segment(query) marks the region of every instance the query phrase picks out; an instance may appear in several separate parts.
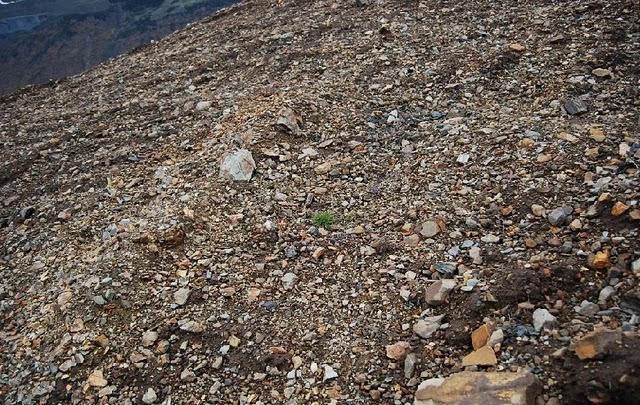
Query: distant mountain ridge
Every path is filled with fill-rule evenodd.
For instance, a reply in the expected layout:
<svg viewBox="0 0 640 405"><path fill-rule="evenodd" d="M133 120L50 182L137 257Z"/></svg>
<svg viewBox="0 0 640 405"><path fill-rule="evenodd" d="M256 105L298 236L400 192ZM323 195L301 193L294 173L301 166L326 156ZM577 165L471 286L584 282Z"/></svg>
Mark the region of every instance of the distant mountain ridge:
<svg viewBox="0 0 640 405"><path fill-rule="evenodd" d="M0 60L0 94L5 94L29 84L37 84L79 73L103 61L167 34L220 8L235 2L234 0L94 0L89 2L56 0L26 1L0 5L0 55L5 55Z"/></svg>

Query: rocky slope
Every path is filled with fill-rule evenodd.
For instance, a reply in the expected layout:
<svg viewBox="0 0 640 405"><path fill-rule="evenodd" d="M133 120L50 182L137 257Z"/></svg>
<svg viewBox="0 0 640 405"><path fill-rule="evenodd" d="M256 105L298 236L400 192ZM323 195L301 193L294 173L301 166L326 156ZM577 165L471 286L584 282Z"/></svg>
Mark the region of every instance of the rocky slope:
<svg viewBox="0 0 640 405"><path fill-rule="evenodd" d="M6 403L360 403L501 402L543 404L638 404L640 287L640 207L639 148L640 24L635 1L548 2L266 1L246 1L160 41L69 79L5 96L0 102L0 243L0 395Z"/></svg>

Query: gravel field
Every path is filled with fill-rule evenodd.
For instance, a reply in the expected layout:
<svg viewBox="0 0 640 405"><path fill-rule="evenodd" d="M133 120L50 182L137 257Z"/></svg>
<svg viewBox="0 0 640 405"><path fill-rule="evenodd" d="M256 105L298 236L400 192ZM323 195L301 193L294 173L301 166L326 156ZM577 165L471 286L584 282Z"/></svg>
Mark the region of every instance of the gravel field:
<svg viewBox="0 0 640 405"><path fill-rule="evenodd" d="M640 4L636 1L248 1L239 3L185 29L79 75L0 98L0 398L5 404L76 403L127 404L505 404L640 404L640 170Z"/></svg>

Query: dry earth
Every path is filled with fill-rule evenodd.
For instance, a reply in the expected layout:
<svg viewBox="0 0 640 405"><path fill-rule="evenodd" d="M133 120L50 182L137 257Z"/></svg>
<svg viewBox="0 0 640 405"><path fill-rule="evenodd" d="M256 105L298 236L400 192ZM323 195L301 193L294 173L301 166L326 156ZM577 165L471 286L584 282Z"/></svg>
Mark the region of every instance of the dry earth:
<svg viewBox="0 0 640 405"><path fill-rule="evenodd" d="M640 221L640 18L638 1L255 1L245 1L159 41L79 75L46 86L27 88L0 99L0 396L6 404L27 403L412 403L420 382L466 370L526 373L541 382L532 404L639 403ZM219 177L221 160L240 147L250 152L257 167L241 167L248 182ZM473 351L470 333L485 323L492 338L476 346L484 357L475 365L461 359ZM322 211L331 225L311 220Z"/></svg>

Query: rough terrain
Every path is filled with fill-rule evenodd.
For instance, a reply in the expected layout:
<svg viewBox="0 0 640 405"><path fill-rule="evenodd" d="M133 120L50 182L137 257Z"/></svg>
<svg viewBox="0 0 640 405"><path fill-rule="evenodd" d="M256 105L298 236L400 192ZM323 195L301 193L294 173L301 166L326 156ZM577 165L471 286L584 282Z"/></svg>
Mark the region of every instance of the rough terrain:
<svg viewBox="0 0 640 405"><path fill-rule="evenodd" d="M640 18L637 1L448 1L255 1L245 1L157 42L84 73L46 86L26 89L0 99L0 397L7 403L414 403L455 395L439 387L506 382L505 389L523 390L522 404L639 404L640 222Z"/></svg>

